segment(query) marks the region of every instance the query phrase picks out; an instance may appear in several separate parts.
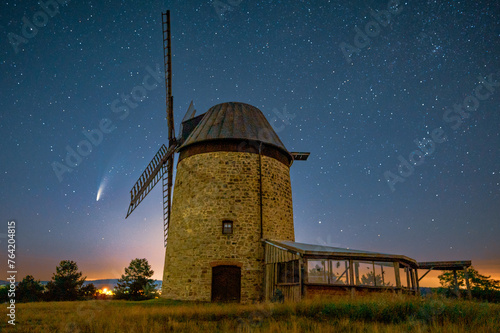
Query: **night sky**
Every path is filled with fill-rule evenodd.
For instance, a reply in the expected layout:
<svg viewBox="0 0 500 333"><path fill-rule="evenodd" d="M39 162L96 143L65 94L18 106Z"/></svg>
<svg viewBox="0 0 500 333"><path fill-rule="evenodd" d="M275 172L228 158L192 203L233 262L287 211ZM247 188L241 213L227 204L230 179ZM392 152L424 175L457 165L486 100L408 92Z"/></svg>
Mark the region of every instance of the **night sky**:
<svg viewBox="0 0 500 333"><path fill-rule="evenodd" d="M7 221L14 219L17 225L17 261L19 277L29 274L40 280L49 280L60 260L75 260L88 279L118 278L132 258L148 258L158 280L162 278L164 256L160 184L129 218L125 219L132 186L161 145L167 142L161 20L161 11L171 9L173 54L173 88L176 131L192 99L199 115L215 104L231 101L248 103L262 110L289 151L312 152L307 162L296 161L291 168L296 241L403 255L422 261L447 260L471 260L479 271L500 278L500 5L499 1L416 1L392 4L385 1L257 1L237 0L203 1L71 1L55 10L54 1L46 0L45 13L36 0L1 2L0 7L1 49L0 54L1 86L0 111L1 155L0 239L3 253L0 269L6 277L6 247ZM436 280L424 279L421 285L430 285Z"/></svg>

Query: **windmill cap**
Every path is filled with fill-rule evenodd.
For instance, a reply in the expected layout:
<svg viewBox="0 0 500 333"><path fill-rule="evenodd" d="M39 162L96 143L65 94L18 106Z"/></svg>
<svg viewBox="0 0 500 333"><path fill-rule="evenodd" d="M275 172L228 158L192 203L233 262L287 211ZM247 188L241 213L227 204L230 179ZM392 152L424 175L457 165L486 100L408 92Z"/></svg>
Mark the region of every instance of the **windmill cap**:
<svg viewBox="0 0 500 333"><path fill-rule="evenodd" d="M226 102L211 107L204 116L202 120L189 136L181 147L181 149L190 145L204 141L213 140L235 139L256 141L275 146L289 154L287 149L265 117L263 113L257 108L249 104L237 102Z"/></svg>
<svg viewBox="0 0 500 333"><path fill-rule="evenodd" d="M203 141L209 140L230 139L235 139L252 140L270 144L287 151L280 139L261 111L257 108L249 104L237 102L226 102L211 107L205 114L203 118L186 140L182 147Z"/></svg>

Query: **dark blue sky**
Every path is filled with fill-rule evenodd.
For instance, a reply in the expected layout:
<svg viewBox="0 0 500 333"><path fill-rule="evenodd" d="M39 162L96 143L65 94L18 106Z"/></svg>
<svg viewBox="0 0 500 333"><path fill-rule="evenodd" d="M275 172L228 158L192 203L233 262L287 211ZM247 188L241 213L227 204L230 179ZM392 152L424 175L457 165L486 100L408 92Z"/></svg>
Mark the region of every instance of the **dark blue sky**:
<svg viewBox="0 0 500 333"><path fill-rule="evenodd" d="M45 0L45 10L35 1L0 3L0 43L1 95L0 104L1 158L0 241L5 245L8 219L17 221L17 254L19 275L32 274L38 279L49 279L60 259L75 260L88 278L117 278L133 257L147 258L160 279L164 256L160 189L155 189L128 220L124 219L130 198L129 190L161 145L166 142L165 88L154 79L163 66L161 12L171 9L173 48L173 88L176 129L192 99L199 114L219 102L236 101L252 104L262 110L290 151L311 151L308 162L295 162L291 169L296 241L407 255L419 261L471 259L478 270L500 278L500 83L500 5L497 1L413 2L359 1L348 3L333 1L173 1L169 2L71 1L55 9L55 1Z"/></svg>

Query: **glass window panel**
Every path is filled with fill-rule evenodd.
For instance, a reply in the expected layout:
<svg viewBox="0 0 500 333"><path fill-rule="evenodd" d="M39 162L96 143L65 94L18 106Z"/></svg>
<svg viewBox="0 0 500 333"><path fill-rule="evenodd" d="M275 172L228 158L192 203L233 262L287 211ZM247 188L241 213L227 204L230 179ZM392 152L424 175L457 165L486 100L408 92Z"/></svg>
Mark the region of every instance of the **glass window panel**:
<svg viewBox="0 0 500 333"><path fill-rule="evenodd" d="M393 287L397 286L396 281L394 263L392 262L375 262L375 286L389 286Z"/></svg>
<svg viewBox="0 0 500 333"><path fill-rule="evenodd" d="M308 278L308 282L311 283L328 283L328 277L327 273L328 267L329 266L325 264L329 261L325 260L308 260L307 262Z"/></svg>
<svg viewBox="0 0 500 333"><path fill-rule="evenodd" d="M278 269L277 275L278 279L277 283L285 283L286 281L286 268L285 263L278 263L277 267Z"/></svg>
<svg viewBox="0 0 500 333"><path fill-rule="evenodd" d="M287 283L291 283L295 282L293 280L294 273L293 275L294 266L294 262L292 261L288 262L286 262L286 281Z"/></svg>
<svg viewBox="0 0 500 333"><path fill-rule="evenodd" d="M330 273L330 278L329 283L332 284L339 284L344 285L349 284L349 263L348 261L344 261L330 260L330 267L329 271Z"/></svg>
<svg viewBox="0 0 500 333"><path fill-rule="evenodd" d="M293 273L294 277L293 282L295 283L299 283L300 281L300 274L299 270L300 270L299 262L300 261L296 260L294 262L294 271Z"/></svg>
<svg viewBox="0 0 500 333"><path fill-rule="evenodd" d="M373 267L373 262L369 262L353 261L354 269L354 275L355 284L363 286L375 286L375 283Z"/></svg>
<svg viewBox="0 0 500 333"><path fill-rule="evenodd" d="M278 264L278 283L298 283L299 281L299 265L297 260L292 261L279 263Z"/></svg>

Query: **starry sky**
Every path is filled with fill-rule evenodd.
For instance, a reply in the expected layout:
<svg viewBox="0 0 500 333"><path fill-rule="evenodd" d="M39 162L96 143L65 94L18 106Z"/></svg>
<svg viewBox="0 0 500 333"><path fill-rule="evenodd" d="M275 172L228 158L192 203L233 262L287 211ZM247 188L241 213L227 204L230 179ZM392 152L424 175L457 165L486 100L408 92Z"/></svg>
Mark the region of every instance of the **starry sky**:
<svg viewBox="0 0 500 333"><path fill-rule="evenodd" d="M118 278L132 258L148 258L158 280L162 278L164 256L160 186L154 189L129 219L125 219L132 186L161 145L167 142L161 20L161 12L170 9L172 20L174 117L177 129L192 99L199 115L220 102L237 101L251 104L263 111L289 151L311 152L308 162L296 161L291 168L296 241L302 242L405 255L420 261L471 260L479 271L500 278L500 4L496 1L358 1L346 2L319 0L255 1L240 0L182 1L59 1L5 1L0 4L0 56L1 84L0 113L1 153L0 239L6 259L7 222L16 220L16 263L20 277L30 273L40 280L49 280L60 260L75 260L88 279ZM433 286L436 274L420 284ZM0 270L7 271L6 260L2 259Z"/></svg>

